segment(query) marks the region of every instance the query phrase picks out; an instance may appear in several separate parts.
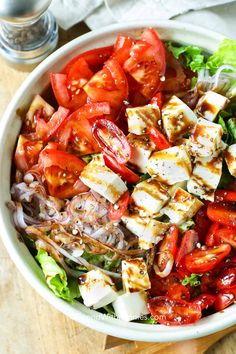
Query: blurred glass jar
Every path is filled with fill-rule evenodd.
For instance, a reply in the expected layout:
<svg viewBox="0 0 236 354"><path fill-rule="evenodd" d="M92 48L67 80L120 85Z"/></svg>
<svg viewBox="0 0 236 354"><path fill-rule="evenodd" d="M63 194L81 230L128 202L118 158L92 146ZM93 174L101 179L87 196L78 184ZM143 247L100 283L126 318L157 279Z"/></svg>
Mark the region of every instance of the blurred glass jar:
<svg viewBox="0 0 236 354"><path fill-rule="evenodd" d="M51 0L0 0L0 54L9 62L24 69L24 67L28 67L37 64L49 55L56 47L58 40L58 26L52 14L47 9L51 2Z"/></svg>

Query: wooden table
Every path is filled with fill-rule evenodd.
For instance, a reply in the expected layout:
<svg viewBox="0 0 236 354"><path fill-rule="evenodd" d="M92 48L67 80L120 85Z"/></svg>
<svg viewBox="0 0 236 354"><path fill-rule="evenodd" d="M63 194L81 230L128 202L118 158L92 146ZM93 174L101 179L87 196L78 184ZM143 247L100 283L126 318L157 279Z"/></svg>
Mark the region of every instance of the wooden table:
<svg viewBox="0 0 236 354"><path fill-rule="evenodd" d="M97 354L104 353L103 347L105 335L85 327L71 320L56 310L37 294L25 280L10 259L0 239L0 354L47 354L51 353L58 354ZM1 116L16 90L28 74L9 68L0 57L0 116ZM227 336L208 351L207 354L231 354L236 353L235 345L236 339L236 333ZM84 24L73 27L70 31L60 31L60 45L65 43L81 34L86 33L88 29ZM105 351L114 354L128 353L133 344L125 344L121 346ZM165 354L169 354L166 349Z"/></svg>

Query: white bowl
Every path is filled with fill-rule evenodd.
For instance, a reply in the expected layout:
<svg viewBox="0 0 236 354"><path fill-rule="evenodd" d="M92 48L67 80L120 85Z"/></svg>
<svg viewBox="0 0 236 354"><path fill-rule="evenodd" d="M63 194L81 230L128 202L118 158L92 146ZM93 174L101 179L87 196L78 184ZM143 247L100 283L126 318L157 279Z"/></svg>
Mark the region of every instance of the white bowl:
<svg viewBox="0 0 236 354"><path fill-rule="evenodd" d="M49 84L49 71L59 71L69 59L76 54L93 48L107 45L113 43L117 33L121 32L135 36L139 35L140 29L151 26L156 28L162 39L167 40L173 40L181 43L192 44L202 47L205 51L214 52L224 36L206 29L172 21L141 22L113 25L84 35L70 42L51 55L30 74L14 96L1 120L0 143L0 164L1 168L0 181L0 232L10 256L23 275L39 294L60 311L74 320L96 330L115 336L132 340L159 342L185 340L204 336L219 331L236 323L236 305L231 306L223 312L214 314L202 319L195 324L176 327L169 327L161 325L151 325L136 323L127 323L120 320L103 315L86 307L78 302L72 305L58 298L48 289L41 270L24 244L18 240L11 216L6 206L6 202L10 200L10 173L13 151L22 122L16 113L17 108L28 107L34 95L41 92Z"/></svg>

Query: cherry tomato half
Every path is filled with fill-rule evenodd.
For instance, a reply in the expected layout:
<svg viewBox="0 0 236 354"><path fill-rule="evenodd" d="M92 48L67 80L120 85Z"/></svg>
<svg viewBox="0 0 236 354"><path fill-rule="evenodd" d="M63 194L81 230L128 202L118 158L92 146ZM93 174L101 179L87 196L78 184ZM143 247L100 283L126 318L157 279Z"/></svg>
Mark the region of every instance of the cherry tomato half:
<svg viewBox="0 0 236 354"><path fill-rule="evenodd" d="M171 325L175 326L187 324L194 323L201 318L201 310L199 304L192 303L182 300L176 300L171 298L167 296L160 296L149 299L147 305L151 314L156 320L158 322L165 325Z"/></svg>
<svg viewBox="0 0 236 354"><path fill-rule="evenodd" d="M221 245L213 247L209 247L206 249L196 249L191 252L191 253L186 255L183 260L183 264L184 266L189 272L198 274L207 272L211 270L218 264L229 254L231 249L230 245L226 244L221 244Z"/></svg>
<svg viewBox="0 0 236 354"><path fill-rule="evenodd" d="M111 204L108 210L108 216L110 220L119 220L124 214L127 209L129 203L130 197L129 191L126 191L115 204Z"/></svg>
<svg viewBox="0 0 236 354"><path fill-rule="evenodd" d="M182 238L180 246L177 252L175 263L177 267L181 265L180 264L184 256L188 254L193 251L199 241L198 235L196 231L194 230L189 230L185 232Z"/></svg>
<svg viewBox="0 0 236 354"><path fill-rule="evenodd" d="M215 244L224 243L226 243L230 245L235 249L236 249L236 229L234 228L220 228L222 229L217 230L214 235Z"/></svg>
<svg viewBox="0 0 236 354"><path fill-rule="evenodd" d="M192 303L198 304L200 306L201 310L207 309L208 307L213 305L216 299L217 298L213 295L209 294L201 294L192 300Z"/></svg>
<svg viewBox="0 0 236 354"><path fill-rule="evenodd" d="M131 170L124 165L119 164L115 159L108 155L104 154L103 155L105 164L108 167L114 172L120 175L123 180L129 182L127 183L133 184L137 183L140 179L140 177Z"/></svg>
<svg viewBox="0 0 236 354"><path fill-rule="evenodd" d="M106 119L101 119L96 121L93 125L92 129L93 135L97 142L99 146L100 146L104 153L116 159L119 164L124 164L130 160L131 154L131 148L129 143L126 137L122 131L112 122Z"/></svg>
<svg viewBox="0 0 236 354"><path fill-rule="evenodd" d="M235 303L234 302L236 298L236 287L231 289L219 292L216 297L215 304L214 302L214 307L217 312L223 310L233 303Z"/></svg>
<svg viewBox="0 0 236 354"><path fill-rule="evenodd" d="M148 133L150 136L151 140L155 143L156 147L160 150L163 150L171 147L172 146L169 142L167 138L160 132L158 128L154 127L149 127L148 129Z"/></svg>
<svg viewBox="0 0 236 354"><path fill-rule="evenodd" d="M236 226L236 205L235 205L228 203L210 203L208 206L207 210L207 214L210 220L214 221L212 222L217 222L224 225L232 226Z"/></svg>
<svg viewBox="0 0 236 354"><path fill-rule="evenodd" d="M215 192L215 201L218 202L236 202L236 191L232 190L217 189Z"/></svg>
<svg viewBox="0 0 236 354"><path fill-rule="evenodd" d="M216 283L218 289L221 290L228 289L236 287L236 268L228 268L230 269L225 269L219 276Z"/></svg>
<svg viewBox="0 0 236 354"><path fill-rule="evenodd" d="M212 224L208 230L206 237L206 241L205 242L208 247L212 247L216 245L215 234L218 229L219 229L220 225L219 223L216 222L212 223Z"/></svg>

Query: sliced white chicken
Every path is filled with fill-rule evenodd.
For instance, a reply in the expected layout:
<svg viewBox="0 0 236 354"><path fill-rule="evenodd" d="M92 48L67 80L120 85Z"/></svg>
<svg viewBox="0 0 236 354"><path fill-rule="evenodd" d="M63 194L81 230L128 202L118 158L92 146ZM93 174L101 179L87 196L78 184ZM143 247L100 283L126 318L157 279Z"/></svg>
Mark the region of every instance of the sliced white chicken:
<svg viewBox="0 0 236 354"><path fill-rule="evenodd" d="M196 114L212 122L214 121L220 111L225 108L230 101L229 100L229 99L224 96L213 91L207 91L201 98L198 102L196 107L195 110Z"/></svg>
<svg viewBox="0 0 236 354"><path fill-rule="evenodd" d="M182 146L175 146L164 150L158 151L153 153L149 159L147 166L147 171L150 175L155 176L159 180L167 184L172 185L178 182L181 182L189 179L192 171L191 160L186 148Z"/></svg>
<svg viewBox="0 0 236 354"><path fill-rule="evenodd" d="M142 173L146 173L146 166L149 158L151 154L155 149L155 145L147 134L137 135L130 133L127 137L131 147L131 157L129 161L130 164L133 165L134 169Z"/></svg>
<svg viewBox="0 0 236 354"><path fill-rule="evenodd" d="M86 165L81 173L80 178L84 184L108 200L112 203L116 203L123 193L127 191L126 185L118 175L105 165L102 155L101 154L94 157L90 163Z"/></svg>
<svg viewBox="0 0 236 354"><path fill-rule="evenodd" d="M187 133L191 133L193 130L197 122L197 118L195 114L182 100L175 96L172 96L168 102L163 106L162 111L162 120L164 129L168 138L170 142L174 142L181 137Z"/></svg>
<svg viewBox="0 0 236 354"><path fill-rule="evenodd" d="M80 293L84 302L85 306L93 306L94 310L105 306L114 301L118 296L115 286L113 282L109 276L99 270L92 270L84 274L79 277L79 287Z"/></svg>
<svg viewBox="0 0 236 354"><path fill-rule="evenodd" d="M212 156L216 151L220 149L222 143L221 139L223 134L223 130L221 125L211 122L202 118L199 118L192 135L189 140L190 140L189 146L193 156L205 157Z"/></svg>
<svg viewBox="0 0 236 354"><path fill-rule="evenodd" d="M146 264L143 258L131 258L133 259L122 260L122 277L123 289L127 292L135 292L143 290L147 290L151 288L151 284L150 282Z"/></svg>
<svg viewBox="0 0 236 354"><path fill-rule="evenodd" d="M191 177L187 184L187 188L188 192L198 196L203 199L211 201L214 201L214 194L217 187L220 181L221 176L222 172L222 157L203 157L197 159L193 169L193 172Z"/></svg>
<svg viewBox="0 0 236 354"><path fill-rule="evenodd" d="M180 224L192 218L203 205L203 203L195 197L186 191L180 188L178 188L170 202L161 211L161 213L166 215L170 218L170 222L174 224Z"/></svg>
<svg viewBox="0 0 236 354"><path fill-rule="evenodd" d="M147 308L147 295L144 291L142 291L138 292L121 294L118 297L112 304L115 311L116 316L120 319L126 321L131 321L139 318L145 315L149 314L149 310Z"/></svg>
<svg viewBox="0 0 236 354"><path fill-rule="evenodd" d="M229 146L226 151L225 154L225 160L227 164L229 171L232 176L236 177L236 144L232 144L234 145Z"/></svg>
<svg viewBox="0 0 236 354"><path fill-rule="evenodd" d="M152 126L156 126L158 125L158 121L160 118L160 110L158 106L149 104L144 106L131 108L127 108L126 111L128 118L128 128L129 132L137 135L141 135L146 133L148 128Z"/></svg>

